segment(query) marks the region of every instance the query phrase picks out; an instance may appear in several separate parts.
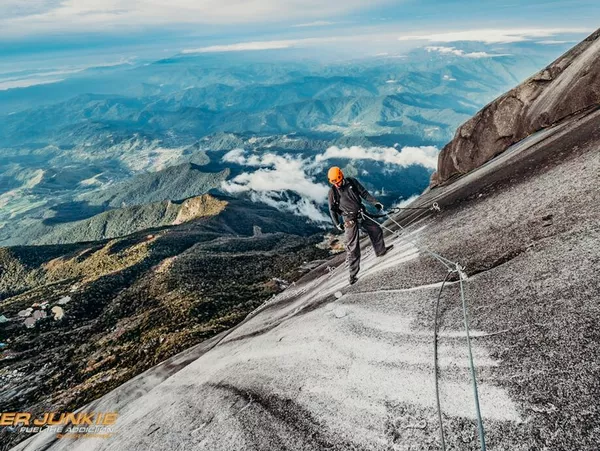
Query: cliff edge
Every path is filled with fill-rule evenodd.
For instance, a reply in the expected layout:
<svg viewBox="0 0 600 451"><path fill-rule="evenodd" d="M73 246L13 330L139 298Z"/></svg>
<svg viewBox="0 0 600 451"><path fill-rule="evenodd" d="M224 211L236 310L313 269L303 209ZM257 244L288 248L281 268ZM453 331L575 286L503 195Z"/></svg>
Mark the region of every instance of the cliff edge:
<svg viewBox="0 0 600 451"><path fill-rule="evenodd" d="M465 174L482 165L504 151L513 144L536 132L558 123L571 115L596 107L600 104L600 30L598 30L551 64L518 86L487 105L472 118L458 128L453 140L444 147L439 155L437 172L432 175L431 185L435 186L445 182L455 176Z"/></svg>

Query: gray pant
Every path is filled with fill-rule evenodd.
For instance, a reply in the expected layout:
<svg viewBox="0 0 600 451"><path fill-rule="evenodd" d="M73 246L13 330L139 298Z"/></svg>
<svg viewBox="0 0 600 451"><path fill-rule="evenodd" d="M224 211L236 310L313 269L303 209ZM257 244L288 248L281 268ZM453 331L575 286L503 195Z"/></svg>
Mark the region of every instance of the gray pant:
<svg viewBox="0 0 600 451"><path fill-rule="evenodd" d="M356 220L345 220L344 224L345 230L345 235L347 258L351 278L356 276L360 268L360 259L361 255L359 235L359 226L368 234L375 251L378 256L385 252L385 246L382 229L377 223L370 219L360 218Z"/></svg>

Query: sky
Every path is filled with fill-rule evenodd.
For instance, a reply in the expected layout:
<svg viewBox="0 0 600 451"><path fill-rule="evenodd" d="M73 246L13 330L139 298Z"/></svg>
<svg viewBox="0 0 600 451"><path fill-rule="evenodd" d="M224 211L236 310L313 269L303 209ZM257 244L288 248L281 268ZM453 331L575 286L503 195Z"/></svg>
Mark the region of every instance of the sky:
<svg viewBox="0 0 600 451"><path fill-rule="evenodd" d="M302 49L319 53L329 50L350 54L363 53L401 53L411 46L462 41L493 43L528 41L544 42L549 45L565 41L577 41L600 25L600 3L596 0L494 0L326 0L1 0L0 5L0 73L39 67L68 66L74 70L81 66L113 63L134 58L154 59L177 53Z"/></svg>

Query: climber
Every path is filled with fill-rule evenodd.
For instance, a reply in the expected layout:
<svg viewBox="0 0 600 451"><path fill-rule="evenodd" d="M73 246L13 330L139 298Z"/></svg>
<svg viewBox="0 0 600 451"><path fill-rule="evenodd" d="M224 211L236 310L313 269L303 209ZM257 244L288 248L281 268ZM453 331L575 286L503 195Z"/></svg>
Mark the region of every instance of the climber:
<svg viewBox="0 0 600 451"><path fill-rule="evenodd" d="M329 192L329 209L331 218L335 227L340 231L345 231L345 242L350 275L349 281L352 286L357 280L357 274L360 268L360 253L359 226L368 234L377 256L380 257L386 254L393 246L385 246L382 229L374 220L369 220L364 217L367 213L362 201L364 199L374 206L379 211L383 210L383 205L368 192L355 178L345 177L343 173L339 167L331 167L328 172L329 182L333 185ZM343 219L343 224L340 223L339 214Z"/></svg>

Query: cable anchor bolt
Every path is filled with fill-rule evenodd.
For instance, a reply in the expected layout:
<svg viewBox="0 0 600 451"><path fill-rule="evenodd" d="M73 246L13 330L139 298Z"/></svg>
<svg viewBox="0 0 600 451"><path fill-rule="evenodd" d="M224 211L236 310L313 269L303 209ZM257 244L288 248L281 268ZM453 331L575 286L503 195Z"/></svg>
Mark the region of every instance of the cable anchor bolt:
<svg viewBox="0 0 600 451"><path fill-rule="evenodd" d="M465 271L465 267L461 266L459 263L455 263L456 272L458 273L461 280L466 281L468 280L468 276Z"/></svg>

